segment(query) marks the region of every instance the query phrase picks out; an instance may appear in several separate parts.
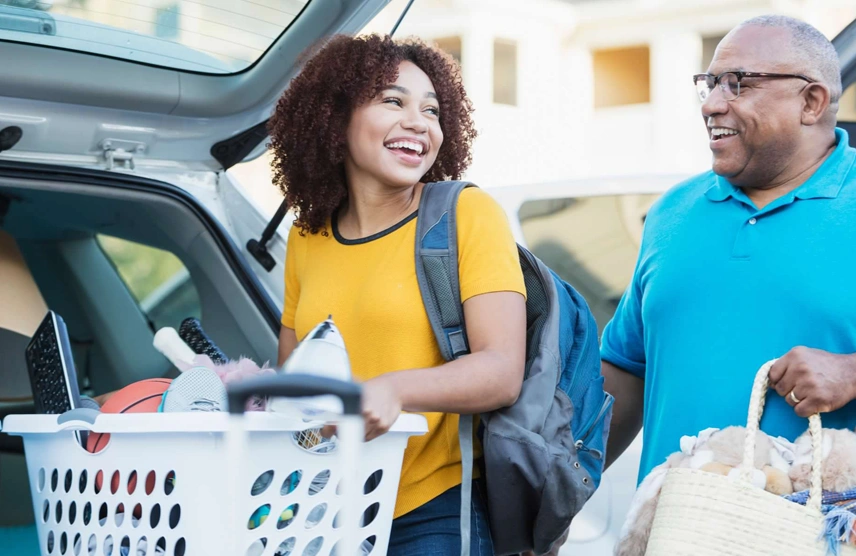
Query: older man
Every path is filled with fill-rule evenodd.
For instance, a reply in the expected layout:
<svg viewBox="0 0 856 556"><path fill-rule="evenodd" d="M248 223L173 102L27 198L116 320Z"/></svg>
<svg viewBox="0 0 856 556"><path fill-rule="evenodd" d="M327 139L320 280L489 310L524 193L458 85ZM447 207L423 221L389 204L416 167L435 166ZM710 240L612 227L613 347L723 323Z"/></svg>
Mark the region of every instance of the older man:
<svg viewBox="0 0 856 556"><path fill-rule="evenodd" d="M750 19L731 31L719 45L707 73L694 76L713 155L712 170L676 186L664 195L649 212L634 276L603 336L601 353L607 389L616 396L607 456L609 463L618 457L645 424L640 479L678 448L681 435L694 435L704 428L745 424L753 376L763 363L779 357L769 376L777 394L769 396L761 427L766 433L793 439L807 429L806 416L821 411L824 427L856 427L856 242L856 151L849 146L847 132L836 127L837 104L841 94L839 60L831 43L811 25L778 15Z"/></svg>

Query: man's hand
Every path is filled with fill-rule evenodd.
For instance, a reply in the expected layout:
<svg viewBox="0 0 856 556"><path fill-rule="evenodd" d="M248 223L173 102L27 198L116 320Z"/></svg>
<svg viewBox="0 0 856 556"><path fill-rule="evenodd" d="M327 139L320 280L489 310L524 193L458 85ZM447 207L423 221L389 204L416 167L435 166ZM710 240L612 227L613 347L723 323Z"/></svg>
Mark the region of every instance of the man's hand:
<svg viewBox="0 0 856 556"><path fill-rule="evenodd" d="M805 347L795 347L776 361L769 371L770 385L793 407L799 416L806 417L816 413L832 412L844 406L856 397L856 354L842 355Z"/></svg>

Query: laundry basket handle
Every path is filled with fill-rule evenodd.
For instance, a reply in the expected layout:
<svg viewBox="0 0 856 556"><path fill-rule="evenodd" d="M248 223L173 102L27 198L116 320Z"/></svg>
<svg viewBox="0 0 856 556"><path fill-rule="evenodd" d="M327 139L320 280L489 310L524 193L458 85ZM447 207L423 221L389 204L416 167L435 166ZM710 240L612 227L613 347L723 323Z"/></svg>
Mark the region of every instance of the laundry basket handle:
<svg viewBox="0 0 856 556"><path fill-rule="evenodd" d="M756 374L750 399L746 430L743 460L741 467L741 479L748 484L751 484L751 476L754 465L755 444L765 403L769 382L768 373L777 359L773 359L762 366ZM819 512L821 508L822 492L822 428L820 414L809 415L809 429L812 441L812 460L810 490L807 506Z"/></svg>
<svg viewBox="0 0 856 556"><path fill-rule="evenodd" d="M288 374L266 375L245 380L229 386L228 391L230 414L242 414L248 399L253 396L301 397L310 397L326 395L333 395L341 399L343 405L344 415L361 415L361 407L362 387L358 384L315 375L294 373Z"/></svg>

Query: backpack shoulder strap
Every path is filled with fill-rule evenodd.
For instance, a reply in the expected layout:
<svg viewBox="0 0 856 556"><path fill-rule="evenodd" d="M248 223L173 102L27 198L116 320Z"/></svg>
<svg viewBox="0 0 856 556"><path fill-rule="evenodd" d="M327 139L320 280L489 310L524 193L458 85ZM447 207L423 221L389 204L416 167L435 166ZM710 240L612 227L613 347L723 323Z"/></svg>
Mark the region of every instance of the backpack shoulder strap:
<svg viewBox="0 0 856 556"><path fill-rule="evenodd" d="M458 197L464 188L475 185L462 181L445 181L426 184L423 189L418 210L416 241L416 274L424 305L441 352L446 361L451 361L469 353L461 299L458 266L457 224L456 213ZM471 496L473 465L473 415L459 415L459 441L462 459L461 507L460 527L461 537L461 556L470 556L471 518Z"/></svg>
<svg viewBox="0 0 856 556"><path fill-rule="evenodd" d="M424 305L444 359L451 361L469 352L462 310L458 266L457 221L456 216L457 200L462 190L473 184L463 181L446 181L426 184L422 191L418 212L416 238L416 274Z"/></svg>

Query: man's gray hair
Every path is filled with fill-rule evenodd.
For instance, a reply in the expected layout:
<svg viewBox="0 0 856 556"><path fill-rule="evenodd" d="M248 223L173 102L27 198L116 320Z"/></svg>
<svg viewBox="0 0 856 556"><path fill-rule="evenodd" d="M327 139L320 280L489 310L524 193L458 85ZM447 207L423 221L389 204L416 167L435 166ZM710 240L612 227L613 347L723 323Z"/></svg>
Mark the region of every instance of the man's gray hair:
<svg viewBox="0 0 856 556"><path fill-rule="evenodd" d="M837 110L837 105L842 93L840 61L837 53L831 42L818 30L810 24L791 17L780 15L762 15L742 22L737 28L741 28L753 26L783 28L790 31L792 52L796 57L795 61L804 67L799 69L807 76L819 81L827 86L830 91L830 107L834 114Z"/></svg>

